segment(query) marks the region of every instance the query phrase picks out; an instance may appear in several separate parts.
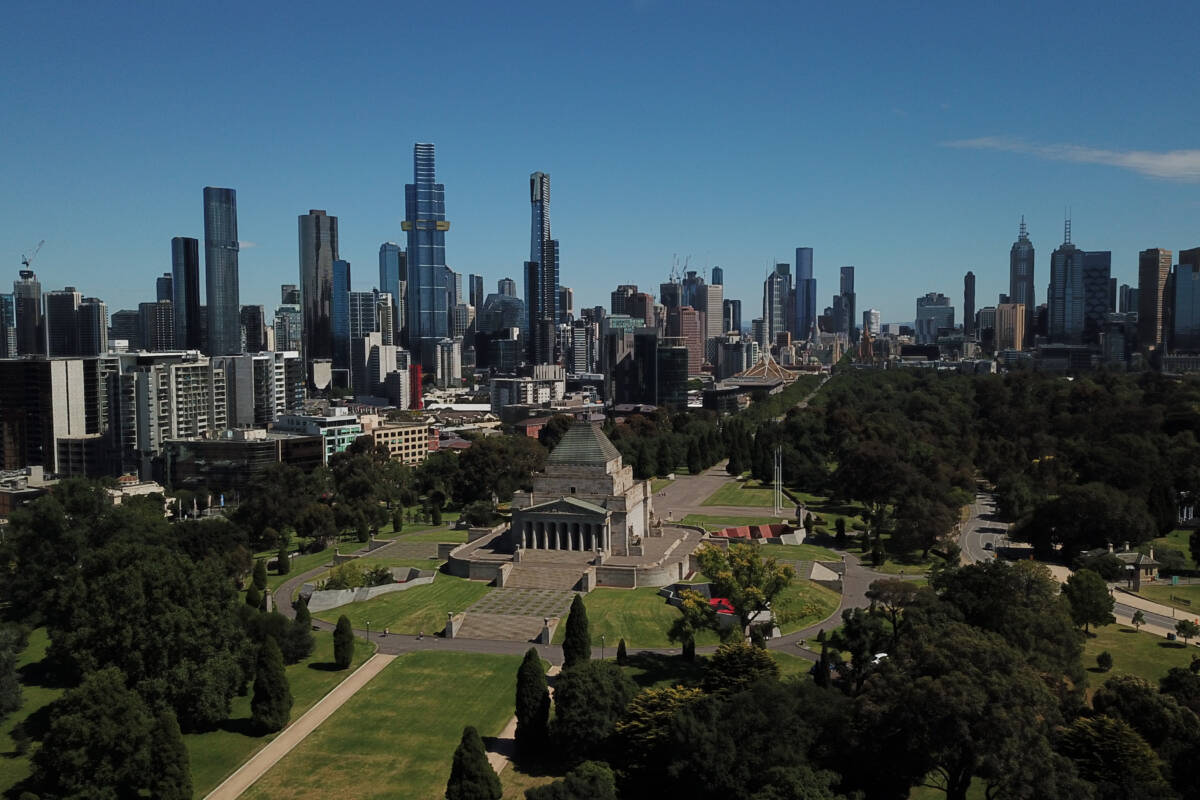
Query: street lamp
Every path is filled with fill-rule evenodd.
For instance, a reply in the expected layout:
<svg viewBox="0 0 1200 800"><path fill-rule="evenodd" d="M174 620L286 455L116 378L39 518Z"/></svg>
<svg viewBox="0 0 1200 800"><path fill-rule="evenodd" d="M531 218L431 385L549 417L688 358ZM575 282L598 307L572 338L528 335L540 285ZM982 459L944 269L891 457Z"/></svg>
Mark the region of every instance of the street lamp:
<svg viewBox="0 0 1200 800"><path fill-rule="evenodd" d="M604 634L601 634L602 644L602 655L601 660L604 660L605 654L606 638Z"/></svg>
<svg viewBox="0 0 1200 800"><path fill-rule="evenodd" d="M370 637L370 621L366 619L367 636L367 640L369 643Z"/></svg>

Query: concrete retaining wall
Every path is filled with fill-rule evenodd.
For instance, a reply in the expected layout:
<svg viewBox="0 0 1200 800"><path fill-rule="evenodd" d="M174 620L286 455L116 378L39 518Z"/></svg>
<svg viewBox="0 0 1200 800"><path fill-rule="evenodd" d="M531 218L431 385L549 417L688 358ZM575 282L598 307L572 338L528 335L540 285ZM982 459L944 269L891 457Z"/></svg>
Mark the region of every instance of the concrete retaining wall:
<svg viewBox="0 0 1200 800"><path fill-rule="evenodd" d="M329 590L315 590L309 594L307 603L310 613L327 610L356 602L363 602L385 594L406 590L415 586L432 584L435 576L431 573L426 577L416 577L402 583L393 583L372 587L361 587L353 589ZM304 595L303 588L300 595Z"/></svg>

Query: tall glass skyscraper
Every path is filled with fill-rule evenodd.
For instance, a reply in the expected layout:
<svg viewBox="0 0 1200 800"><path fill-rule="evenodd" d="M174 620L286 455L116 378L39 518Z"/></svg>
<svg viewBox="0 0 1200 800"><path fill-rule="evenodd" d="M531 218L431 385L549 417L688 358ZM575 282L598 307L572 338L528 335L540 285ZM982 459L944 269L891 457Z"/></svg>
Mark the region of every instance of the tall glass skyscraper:
<svg viewBox="0 0 1200 800"><path fill-rule="evenodd" d="M798 247L796 251L795 263L796 267L795 302L794 318L795 322L794 338L801 341L806 340L811 336L816 319L816 281L813 277L813 250L809 247Z"/></svg>
<svg viewBox="0 0 1200 800"><path fill-rule="evenodd" d="M787 331L787 320L790 315L788 305L792 292L792 278L790 265L786 263L777 263L764 282L763 299L763 319L765 323L768 343L773 344L778 334Z"/></svg>
<svg viewBox="0 0 1200 800"><path fill-rule="evenodd" d="M338 217L328 215L324 210L312 209L305 215L298 215L299 264L302 317L302 352L306 360L333 358L334 337L332 325L332 308L334 292L334 263L338 258Z"/></svg>
<svg viewBox="0 0 1200 800"><path fill-rule="evenodd" d="M351 271L350 262L340 259L332 262L331 313L331 357L334 369L350 370L351 354L351 320L350 305Z"/></svg>
<svg viewBox="0 0 1200 800"><path fill-rule="evenodd" d="M206 187L203 189L206 280L206 298L208 329L208 354L213 355L231 355L241 353L240 297L239 290L239 248L235 189Z"/></svg>
<svg viewBox="0 0 1200 800"><path fill-rule="evenodd" d="M1172 313L1171 317L1172 327L1171 352L1200 353L1200 248L1180 251L1173 277L1168 285L1173 293L1171 300Z"/></svg>
<svg viewBox="0 0 1200 800"><path fill-rule="evenodd" d="M199 279L199 243L195 238L175 237L171 241L172 265L172 299L174 318L175 348L199 350L203 347L201 333Z"/></svg>
<svg viewBox="0 0 1200 800"><path fill-rule="evenodd" d="M1084 252L1078 249L1071 241L1071 226L1069 218L1064 225L1064 242L1051 253L1050 280L1047 293L1048 333L1050 341L1058 343L1081 344L1083 340L1084 326L1084 300L1083 267Z"/></svg>
<svg viewBox="0 0 1200 800"><path fill-rule="evenodd" d="M1083 253L1082 263L1083 315L1083 341L1087 344L1098 344L1106 315L1112 311L1111 251L1089 251Z"/></svg>
<svg viewBox="0 0 1200 800"><path fill-rule="evenodd" d="M385 242L379 248L379 290L391 294L394 317L393 322L393 329L399 342L406 343L405 328L406 320L405 307L407 279L407 254L396 242Z"/></svg>
<svg viewBox="0 0 1200 800"><path fill-rule="evenodd" d="M405 186L406 218L401 225L408 235L407 262L407 296L408 344L427 372L436 370L438 352L436 343L449 336L448 273L445 262L445 234L451 225L445 218L444 185L435 182L435 146L430 143L416 143L414 147L414 183Z"/></svg>
<svg viewBox="0 0 1200 800"><path fill-rule="evenodd" d="M1023 214L1020 221L1018 239L1014 242L1010 250L1010 271L1009 302L1024 305L1025 335L1029 340L1034 327L1032 322L1036 308L1034 280L1035 270L1035 251L1028 234Z"/></svg>
<svg viewBox="0 0 1200 800"><path fill-rule="evenodd" d="M560 322L559 295L559 243L551 237L550 222L550 175L536 171L530 177L531 217L531 237L530 260L525 264L526 292L526 306L529 317L529 339L528 352L531 363L544 364L554 362L554 328Z"/></svg>
<svg viewBox="0 0 1200 800"><path fill-rule="evenodd" d="M20 270L18 280L14 281L13 292L16 341L17 355L44 355L46 351L46 343L43 314L43 302L40 282L33 270Z"/></svg>

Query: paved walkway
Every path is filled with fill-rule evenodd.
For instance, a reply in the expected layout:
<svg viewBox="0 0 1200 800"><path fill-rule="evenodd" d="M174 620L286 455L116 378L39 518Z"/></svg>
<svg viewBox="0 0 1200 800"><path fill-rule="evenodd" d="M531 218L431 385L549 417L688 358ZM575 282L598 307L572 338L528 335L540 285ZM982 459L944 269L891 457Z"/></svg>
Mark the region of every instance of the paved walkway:
<svg viewBox="0 0 1200 800"><path fill-rule="evenodd" d="M377 654L370 658L353 673L330 691L326 696L290 725L207 796L205 800L235 800L314 730L391 662L395 659L395 655Z"/></svg>

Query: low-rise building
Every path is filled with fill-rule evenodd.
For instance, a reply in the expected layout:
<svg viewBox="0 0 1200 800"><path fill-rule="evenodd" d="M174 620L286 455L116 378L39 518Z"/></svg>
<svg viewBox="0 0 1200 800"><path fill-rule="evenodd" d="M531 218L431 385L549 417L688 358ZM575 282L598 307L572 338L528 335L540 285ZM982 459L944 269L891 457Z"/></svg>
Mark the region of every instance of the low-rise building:
<svg viewBox="0 0 1200 800"><path fill-rule="evenodd" d="M343 408L332 408L326 415L308 415L292 414L280 416L273 426L273 431L309 435L320 435L324 440L324 462L328 463L329 458L344 451L360 436L364 433L363 426L355 415Z"/></svg>
<svg viewBox="0 0 1200 800"><path fill-rule="evenodd" d="M430 425L425 422L403 422L399 423L384 423L371 428L370 433L376 445L381 445L387 448L392 458L407 465L418 465L426 459L429 453Z"/></svg>

